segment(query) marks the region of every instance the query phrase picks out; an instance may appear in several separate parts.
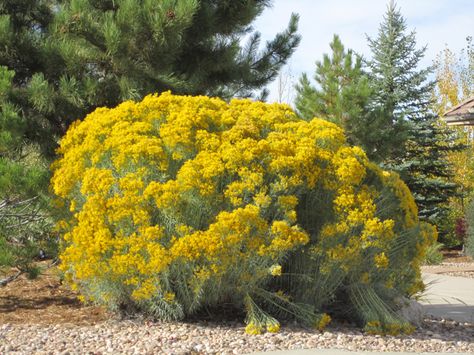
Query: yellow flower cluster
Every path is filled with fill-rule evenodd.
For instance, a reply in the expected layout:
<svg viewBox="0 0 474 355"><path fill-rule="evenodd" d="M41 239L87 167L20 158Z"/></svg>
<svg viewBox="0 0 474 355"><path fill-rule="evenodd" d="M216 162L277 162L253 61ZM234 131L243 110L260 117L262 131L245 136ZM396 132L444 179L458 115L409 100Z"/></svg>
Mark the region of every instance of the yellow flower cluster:
<svg viewBox="0 0 474 355"><path fill-rule="evenodd" d="M260 325L255 323L249 323L245 328L245 332L250 335L261 335L264 328Z"/></svg>
<svg viewBox="0 0 474 355"><path fill-rule="evenodd" d="M299 127L299 121L289 107L237 100L228 105L221 100L204 97L180 97L166 93L160 96L148 96L141 103L126 102L114 109L97 109L82 122L73 124L64 138L58 151L61 158L53 164L52 187L57 196L63 199L72 214L58 225L67 226L63 229L66 246L61 255L65 271L72 274L71 279L81 283L105 277L127 285L133 298L140 300L149 298L163 291L159 275L177 263L194 263L199 270L208 270L205 274L221 275L249 258L267 258L271 262L280 258L288 251L308 242L309 236L295 225L297 197L283 194L292 186L296 187L306 180L316 181L315 171L306 165L309 153L314 160L318 154L317 149L307 150L311 142L309 137L299 145L295 130L301 130L300 135L313 130L308 127ZM279 210L272 219L265 218L265 211L272 204ZM270 174L275 174L272 184L268 184Z"/></svg>
<svg viewBox="0 0 474 355"><path fill-rule="evenodd" d="M270 277L281 275L281 263L289 253L308 250L324 254L327 260L348 271L352 264L367 262L369 253L376 268L386 268L393 262L387 256L387 247L402 228L411 228L418 224L416 207L407 188L395 174L387 173L370 163L361 148L346 146L343 129L323 120L302 121L287 106L242 100L225 101L206 97L185 97L164 93L148 96L139 103L128 101L113 109L101 108L88 115L83 121L74 123L61 141L58 160L53 164L52 188L59 199L58 205L70 212L57 224L63 235L62 267L68 277L84 294L100 302L111 301L106 285L114 285L113 292L122 292L119 299L128 298L140 302L157 298L166 303L194 304L181 298L212 282L214 291L231 293L247 292ZM308 206L306 196L321 191L330 203L330 217L310 228L299 220L310 209L324 208L317 205ZM399 215L383 217L377 202L385 185L399 201ZM426 236L419 243L420 251L431 238L429 229L425 228ZM322 329L330 319L326 314L317 325ZM249 332L260 333L262 328L248 324ZM176 280L180 280L185 291L176 292ZM267 325L268 331L278 331L279 325ZM369 182L369 178L378 180L380 186ZM216 295L213 300L223 299L225 295Z"/></svg>
<svg viewBox="0 0 474 355"><path fill-rule="evenodd" d="M272 265L270 269L270 274L273 276L281 276L282 274L282 269L281 265Z"/></svg>
<svg viewBox="0 0 474 355"><path fill-rule="evenodd" d="M317 322L316 321L315 328L318 330L322 332L332 320L330 316L327 314L323 314Z"/></svg>
<svg viewBox="0 0 474 355"><path fill-rule="evenodd" d="M411 325L407 324L403 324L393 323L382 324L378 321L370 321L366 323L364 329L368 334L372 334L379 335L379 334L396 336L400 334L410 334L414 332L416 328Z"/></svg>

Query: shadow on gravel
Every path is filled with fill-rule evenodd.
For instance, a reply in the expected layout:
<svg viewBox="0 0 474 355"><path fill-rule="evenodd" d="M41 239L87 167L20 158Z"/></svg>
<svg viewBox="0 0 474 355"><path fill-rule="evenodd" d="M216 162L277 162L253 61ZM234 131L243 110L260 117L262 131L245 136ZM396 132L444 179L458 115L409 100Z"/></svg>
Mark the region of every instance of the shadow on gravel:
<svg viewBox="0 0 474 355"><path fill-rule="evenodd" d="M467 305L456 303L458 304L424 304L423 307L426 314L436 317L447 319L451 319L455 321L462 322L474 323L474 305Z"/></svg>
<svg viewBox="0 0 474 355"><path fill-rule="evenodd" d="M18 310L25 310L42 309L47 308L51 306L66 306L78 308L82 307L82 305L77 299L69 297L63 297L59 296L51 297L40 297L32 299L27 299L15 296L7 296L3 297L0 297L0 312L14 312Z"/></svg>

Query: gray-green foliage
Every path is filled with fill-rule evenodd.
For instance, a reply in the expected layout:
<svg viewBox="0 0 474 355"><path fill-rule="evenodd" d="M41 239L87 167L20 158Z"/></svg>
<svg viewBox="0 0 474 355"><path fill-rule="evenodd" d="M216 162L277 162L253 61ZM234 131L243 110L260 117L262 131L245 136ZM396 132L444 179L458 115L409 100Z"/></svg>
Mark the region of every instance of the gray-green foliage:
<svg viewBox="0 0 474 355"><path fill-rule="evenodd" d="M426 251L425 259L424 263L428 265L435 265L440 264L443 260L443 254L441 253L441 249L442 249L444 245L440 243L436 242L429 246Z"/></svg>
<svg viewBox="0 0 474 355"><path fill-rule="evenodd" d="M452 173L446 158L446 153L460 148L459 145L445 143L453 140L449 131L439 126L437 115L432 110L432 93L435 82L429 80L429 76L432 72L432 67L419 68L420 62L425 55L426 47L417 48L415 31L407 32L406 21L393 1L390 1L384 19L381 24L376 38L367 38L372 52L372 57L368 64L370 76L370 84L373 89L372 99L374 104L378 109L384 122L384 130L386 134L385 148L391 147L382 161L385 166L398 172L411 190L419 209L420 219L436 224L446 217L446 204L449 198L455 196L457 186L449 181Z"/></svg>

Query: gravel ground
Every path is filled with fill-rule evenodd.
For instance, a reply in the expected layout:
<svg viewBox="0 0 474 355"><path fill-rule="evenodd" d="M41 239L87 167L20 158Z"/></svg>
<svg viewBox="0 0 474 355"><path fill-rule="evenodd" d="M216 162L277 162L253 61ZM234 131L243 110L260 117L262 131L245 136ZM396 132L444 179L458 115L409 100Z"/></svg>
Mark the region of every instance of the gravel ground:
<svg viewBox="0 0 474 355"><path fill-rule="evenodd" d="M474 278L474 262L463 262L459 263L449 262L444 262L437 265L426 265L422 266L422 270L429 273L432 272L450 276L459 277Z"/></svg>
<svg viewBox="0 0 474 355"><path fill-rule="evenodd" d="M442 262L442 263L434 265L424 265L422 266L422 270L426 270L443 268L450 269L454 268L457 269L474 269L474 262Z"/></svg>
<svg viewBox="0 0 474 355"><path fill-rule="evenodd" d="M442 274L445 275L452 276L456 277L459 277L474 278L474 271L454 271L452 272L446 272Z"/></svg>
<svg viewBox="0 0 474 355"><path fill-rule="evenodd" d="M347 325L330 327L324 333L287 326L283 327L280 333L251 336L245 334L241 323L154 323L123 321L109 321L94 325L84 326L63 324L59 325L9 324L0 325L0 354L108 354L112 353L143 354L243 354L259 351L310 348L334 348L358 351L455 352L474 353L474 324L463 324L450 321L427 319L420 330L409 336L380 336L366 335L358 329Z"/></svg>

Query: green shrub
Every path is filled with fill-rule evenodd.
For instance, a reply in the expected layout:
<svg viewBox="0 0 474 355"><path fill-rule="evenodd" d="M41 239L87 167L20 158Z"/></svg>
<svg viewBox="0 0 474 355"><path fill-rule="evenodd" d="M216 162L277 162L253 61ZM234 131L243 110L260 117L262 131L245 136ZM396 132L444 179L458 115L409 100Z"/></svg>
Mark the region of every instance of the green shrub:
<svg viewBox="0 0 474 355"><path fill-rule="evenodd" d="M460 225L460 221L464 221L464 211L460 207L455 204L446 207L448 212L444 218L440 218L436 225L439 233L438 241L448 248L458 247L464 243L465 237L463 231L459 229Z"/></svg>
<svg viewBox="0 0 474 355"><path fill-rule="evenodd" d="M361 148L347 146L342 129L318 118L307 122L300 119L287 106L235 99L229 104L215 98L174 96L166 93L160 96L148 96L141 103L126 102L113 109L99 109L71 127L61 142L58 161L53 165L52 187L58 197L57 203L65 217L57 224L63 235L62 265L65 275L86 299L107 305L114 310L132 309L162 319L180 319L205 308L230 304L247 312L247 332L278 331L280 319L294 318L321 329L331 320L328 314L341 314L361 322L368 331L393 333L410 330L410 326L396 314L399 298L412 295L423 288L419 268L426 247L436 236L432 226L418 223L416 206L408 189L398 177L371 164Z"/></svg>
<svg viewBox="0 0 474 355"><path fill-rule="evenodd" d="M437 242L432 244L427 247L426 252L424 263L424 264L431 265L436 265L440 264L443 260L443 254L440 252L444 245L441 243L437 243Z"/></svg>

